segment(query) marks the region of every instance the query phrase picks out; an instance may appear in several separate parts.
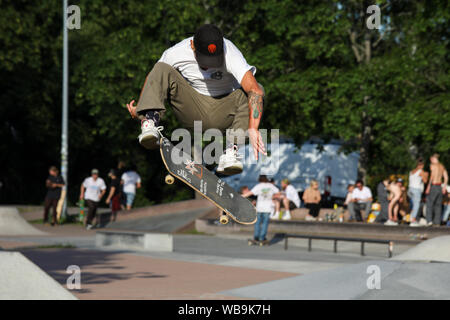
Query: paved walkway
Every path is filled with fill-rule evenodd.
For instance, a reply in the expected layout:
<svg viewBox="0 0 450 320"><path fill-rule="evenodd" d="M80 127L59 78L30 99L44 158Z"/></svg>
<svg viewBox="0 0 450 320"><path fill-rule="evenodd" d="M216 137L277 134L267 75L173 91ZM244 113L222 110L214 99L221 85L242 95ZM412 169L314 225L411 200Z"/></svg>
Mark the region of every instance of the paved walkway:
<svg viewBox="0 0 450 320"><path fill-rule="evenodd" d="M68 276L65 272L68 265L78 265L81 269L81 290L73 290L72 293L80 299L228 299L237 297L224 295L219 292L236 288L289 277L297 275L293 273L278 272L234 267L229 267L200 263L178 261L141 256L120 252L110 252L80 249L48 249L44 250L26 250L22 253L64 286Z"/></svg>

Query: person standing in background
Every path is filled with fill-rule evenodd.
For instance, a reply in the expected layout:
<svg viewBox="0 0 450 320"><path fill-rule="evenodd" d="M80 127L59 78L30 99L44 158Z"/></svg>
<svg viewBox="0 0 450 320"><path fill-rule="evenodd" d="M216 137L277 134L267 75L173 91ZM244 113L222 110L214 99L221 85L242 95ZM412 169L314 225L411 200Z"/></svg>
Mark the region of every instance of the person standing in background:
<svg viewBox="0 0 450 320"><path fill-rule="evenodd" d="M433 154L430 158L430 169L431 173L427 189L426 188L427 199L426 203L427 209L426 218L428 226L435 225L440 225L441 220L442 206L443 195L446 191L448 180L448 173L446 169L439 161L439 154Z"/></svg>
<svg viewBox="0 0 450 320"><path fill-rule="evenodd" d="M389 212L388 214L389 206L389 202L388 198L389 196L388 191L389 181L390 181L388 177L387 177L377 185L377 195L378 201L380 204L381 209L375 220L375 222L379 223L383 223L387 221L389 217Z"/></svg>
<svg viewBox="0 0 450 320"><path fill-rule="evenodd" d="M135 171L135 167L133 166L130 170L126 171L121 177L121 183L123 187L123 192L125 193L126 199L126 208L127 210L131 210L135 197L136 193L136 189L140 188L141 186L141 179L137 172Z"/></svg>
<svg viewBox="0 0 450 320"><path fill-rule="evenodd" d="M61 196L61 191L65 184L63 177L59 175L59 171L57 167L51 166L49 169L49 175L46 181L46 186L48 190L45 198L43 224L48 223L48 216L50 208L52 208L53 212L51 225L54 226L56 223L56 214L57 216L56 210L58 202Z"/></svg>
<svg viewBox="0 0 450 320"><path fill-rule="evenodd" d="M319 189L319 184L316 180L312 180L310 184L310 187L305 190L302 198L305 204L306 208L310 209L305 219L308 221L315 221L319 215L320 207L321 195Z"/></svg>
<svg viewBox="0 0 450 320"><path fill-rule="evenodd" d="M116 172L118 178L120 179L125 171L126 171L126 165L125 161L119 159ZM120 205L122 210L124 210L126 207L126 196L124 192L123 191L123 187L121 183L119 187L120 189L119 191L121 195L119 201L120 199Z"/></svg>
<svg viewBox="0 0 450 320"><path fill-rule="evenodd" d="M117 176L116 170L112 169L111 169L108 175L111 179L110 190L109 194L105 202L109 205L111 209L111 213L112 221L116 220L117 213L121 208L120 200L121 196L121 187L120 180Z"/></svg>
<svg viewBox="0 0 450 320"><path fill-rule="evenodd" d="M422 158L419 158L417 162L416 168L412 170L409 174L409 180L408 195L412 201L412 205L410 225L412 227L419 226L419 223L417 221L417 215L419 210L423 192L424 191L424 187L428 180L428 173L424 169L424 162Z"/></svg>
<svg viewBox="0 0 450 320"><path fill-rule="evenodd" d="M280 191L279 189L269 182L265 175L259 175L259 183L249 191L243 193L242 196L246 198L253 196L257 196L256 211L257 209L257 220L254 227L254 242L267 241L266 237L270 218L269 217L274 209L273 196Z"/></svg>
<svg viewBox="0 0 450 320"><path fill-rule="evenodd" d="M99 203L106 191L106 187L105 183L103 179L99 177L99 172L96 168L91 171L91 176L85 179L81 186L80 195L80 200L85 198L88 209L88 213L84 223L87 229L92 229L92 220L96 217L96 221L95 225L97 225L96 211Z"/></svg>

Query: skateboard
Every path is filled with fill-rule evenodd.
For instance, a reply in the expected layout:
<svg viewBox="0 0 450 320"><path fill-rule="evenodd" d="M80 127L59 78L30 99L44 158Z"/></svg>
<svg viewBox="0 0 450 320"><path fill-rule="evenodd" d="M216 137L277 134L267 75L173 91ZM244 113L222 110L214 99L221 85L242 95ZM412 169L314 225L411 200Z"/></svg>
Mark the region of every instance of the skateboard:
<svg viewBox="0 0 450 320"><path fill-rule="evenodd" d="M166 137L162 136L160 140L160 153L168 174L165 178L166 184L174 184L175 178L180 180L198 192L204 197L210 201L223 212L219 220L223 224L227 224L230 218L238 223L250 225L255 223L257 218L256 209L249 200L243 197L235 190L214 174L205 168L203 165L195 163L190 156L176 148ZM181 157L182 161L178 164L172 161L171 154L176 154Z"/></svg>
<svg viewBox="0 0 450 320"><path fill-rule="evenodd" d="M79 200L78 204L79 208L79 221L83 222L84 221L85 211L84 213L85 207L84 208L85 204L85 201L86 200L83 199Z"/></svg>
<svg viewBox="0 0 450 320"><path fill-rule="evenodd" d="M62 187L60 198L58 201L56 209L56 213L57 217L56 218L58 224L60 222L63 206L65 199L66 195L66 191L65 186L63 189Z"/></svg>
<svg viewBox="0 0 450 320"><path fill-rule="evenodd" d="M252 239L248 239L248 245L250 246L257 245L261 246L265 246L270 244L270 241L266 239L267 240L259 241Z"/></svg>

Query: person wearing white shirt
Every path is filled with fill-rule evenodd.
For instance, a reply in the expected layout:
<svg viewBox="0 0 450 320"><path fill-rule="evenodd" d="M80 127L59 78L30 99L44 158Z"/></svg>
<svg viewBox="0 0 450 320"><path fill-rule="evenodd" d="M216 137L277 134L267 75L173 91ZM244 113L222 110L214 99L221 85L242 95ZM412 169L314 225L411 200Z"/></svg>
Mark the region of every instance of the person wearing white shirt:
<svg viewBox="0 0 450 320"><path fill-rule="evenodd" d="M260 175L259 179L259 183L250 190L242 194L243 197L257 196L256 206L257 214L257 220L254 227L254 241L258 242L267 240L266 238L270 216L270 215L274 210L273 196L280 191L279 189L269 182L265 175Z"/></svg>
<svg viewBox="0 0 450 320"><path fill-rule="evenodd" d="M362 181L358 180L355 184L355 188L352 193L353 201L355 204L355 215L357 221L364 221L368 216L370 212L373 199L371 190L368 187L364 186ZM364 216L360 213L362 211L366 212Z"/></svg>
<svg viewBox="0 0 450 320"><path fill-rule="evenodd" d="M139 175L136 171L132 170L131 170L124 172L121 177L121 182L123 186L123 192L125 193L126 197L126 206L127 210L130 210L133 204L135 197L136 193L136 189L141 187L141 179Z"/></svg>
<svg viewBox="0 0 450 320"><path fill-rule="evenodd" d="M203 132L210 128L218 129L224 133L227 129L234 129L234 135L227 136L227 148L219 159L217 172L228 175L242 173L243 165L238 156L238 144L246 143L244 135L247 131L256 161L259 153L267 155L261 135L258 129L262 117L264 89L255 79L256 68L248 64L242 53L231 41L223 37L222 31L216 26L212 24L205 24L198 28L193 36L185 39L168 49L164 52L147 77L136 107L133 99L127 106L131 117L141 121L141 133L138 138L141 145L148 149L157 149L163 127L158 125L165 111L165 102L170 102L173 108L175 116L184 128L192 130L194 126L194 121L202 121Z"/></svg>
<svg viewBox="0 0 450 320"><path fill-rule="evenodd" d="M91 176L85 179L81 185L80 196L80 200L85 199L88 207L88 213L85 219L84 223L87 229L92 229L92 220L96 217L96 213L98 204L106 191L106 185L103 179L99 177L99 172L96 168L91 171ZM97 218L95 225L98 223Z"/></svg>
<svg viewBox="0 0 450 320"><path fill-rule="evenodd" d="M285 220L290 220L291 218L290 210L300 207L301 202L297 190L290 183L289 179L283 179L281 182L281 186L283 191L279 193L275 196L275 210L274 215L270 218L275 218L279 217L279 213L280 209L282 203L285 210L282 219Z"/></svg>

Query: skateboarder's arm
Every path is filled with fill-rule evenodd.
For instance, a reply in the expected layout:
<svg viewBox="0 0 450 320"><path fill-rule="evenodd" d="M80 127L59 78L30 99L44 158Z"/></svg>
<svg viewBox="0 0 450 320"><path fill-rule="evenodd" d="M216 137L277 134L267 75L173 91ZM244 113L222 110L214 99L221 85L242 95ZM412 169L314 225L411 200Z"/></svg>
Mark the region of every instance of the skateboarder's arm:
<svg viewBox="0 0 450 320"><path fill-rule="evenodd" d="M244 193L243 192L242 197L246 198L254 195L253 192L249 191L248 191Z"/></svg>
<svg viewBox="0 0 450 320"><path fill-rule="evenodd" d="M258 130L262 115L263 111L263 101L264 93L261 87L257 82L252 72L247 70L241 82L241 86L248 96L249 110L249 121L248 130L250 142L253 148L256 161L258 158L258 153L266 154L264 144L261 135Z"/></svg>

